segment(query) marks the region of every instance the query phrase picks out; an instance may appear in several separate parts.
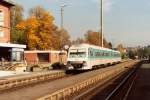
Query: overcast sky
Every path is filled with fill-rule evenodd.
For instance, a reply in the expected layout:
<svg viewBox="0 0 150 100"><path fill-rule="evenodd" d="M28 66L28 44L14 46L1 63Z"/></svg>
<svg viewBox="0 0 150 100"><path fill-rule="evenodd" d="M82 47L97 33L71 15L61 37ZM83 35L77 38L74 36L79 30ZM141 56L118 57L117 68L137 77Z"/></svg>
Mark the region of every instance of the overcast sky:
<svg viewBox="0 0 150 100"><path fill-rule="evenodd" d="M117 44L122 43L127 46L131 46L146 45L150 44L150 0L103 0L104 2L104 34L108 41L109 41L113 42L113 46ZM27 13L29 9L37 5L41 5L42 6L47 10L51 12L55 18L55 22L57 26L60 26L60 5L64 2L68 5L65 9L65 17L64 19L65 23L64 27L68 30L70 34L72 39L76 39L78 37L83 37L84 33L88 30L98 31L100 29L99 26L99 15L100 17L99 10L99 1L101 0L13 0L17 3L23 6L25 10L25 16L27 16Z"/></svg>

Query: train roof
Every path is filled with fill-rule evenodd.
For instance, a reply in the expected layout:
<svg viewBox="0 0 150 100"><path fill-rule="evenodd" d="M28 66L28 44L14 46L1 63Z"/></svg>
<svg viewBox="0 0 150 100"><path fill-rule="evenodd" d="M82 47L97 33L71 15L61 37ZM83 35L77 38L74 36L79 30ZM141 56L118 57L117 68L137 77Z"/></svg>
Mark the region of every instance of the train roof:
<svg viewBox="0 0 150 100"><path fill-rule="evenodd" d="M78 47L82 48L86 47L85 48L93 47L92 48L104 50L111 51L119 53L121 52L114 50L102 47L89 44L83 43L84 44L79 44L73 45L69 48L74 48Z"/></svg>

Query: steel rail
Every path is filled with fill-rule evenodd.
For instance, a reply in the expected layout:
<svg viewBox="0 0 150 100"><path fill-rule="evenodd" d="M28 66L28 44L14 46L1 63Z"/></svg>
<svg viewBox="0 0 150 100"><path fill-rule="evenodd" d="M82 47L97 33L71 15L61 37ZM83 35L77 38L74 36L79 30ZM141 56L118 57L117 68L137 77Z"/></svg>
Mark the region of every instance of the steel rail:
<svg viewBox="0 0 150 100"><path fill-rule="evenodd" d="M135 81L137 77L137 73L133 80L130 86L129 85L129 90L128 88L127 92L124 97L123 100L127 100L127 98L132 88Z"/></svg>
<svg viewBox="0 0 150 100"><path fill-rule="evenodd" d="M121 83L108 95L105 100L111 100L111 99L122 86L127 82L130 77L132 77L132 76L137 70L137 68L136 68L130 72L123 80L122 82L121 80Z"/></svg>

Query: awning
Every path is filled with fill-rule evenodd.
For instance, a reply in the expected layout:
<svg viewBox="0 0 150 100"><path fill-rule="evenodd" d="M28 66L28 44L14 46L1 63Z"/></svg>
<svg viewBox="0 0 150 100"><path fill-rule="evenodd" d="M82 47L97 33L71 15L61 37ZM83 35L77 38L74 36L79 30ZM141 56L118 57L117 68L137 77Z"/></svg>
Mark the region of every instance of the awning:
<svg viewBox="0 0 150 100"><path fill-rule="evenodd" d="M0 43L0 47L5 47L16 48L20 48L25 49L26 47L26 45L17 44L5 43Z"/></svg>
<svg viewBox="0 0 150 100"><path fill-rule="evenodd" d="M11 6L14 6L16 4L11 0L0 0L0 2L2 2L7 4Z"/></svg>

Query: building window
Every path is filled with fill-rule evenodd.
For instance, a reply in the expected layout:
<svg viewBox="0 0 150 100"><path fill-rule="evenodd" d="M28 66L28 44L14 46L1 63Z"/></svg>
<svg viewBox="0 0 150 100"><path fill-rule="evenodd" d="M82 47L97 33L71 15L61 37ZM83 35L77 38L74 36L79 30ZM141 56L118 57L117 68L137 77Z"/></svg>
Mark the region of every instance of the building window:
<svg viewBox="0 0 150 100"><path fill-rule="evenodd" d="M1 27L0 29L0 37L4 37L4 33Z"/></svg>
<svg viewBox="0 0 150 100"><path fill-rule="evenodd" d="M4 14L2 10L0 10L0 26L4 26Z"/></svg>
<svg viewBox="0 0 150 100"><path fill-rule="evenodd" d="M37 56L38 54L38 58L39 62L49 62L49 53L38 53Z"/></svg>
<svg viewBox="0 0 150 100"><path fill-rule="evenodd" d="M23 58L24 54L22 49L12 48L11 53L12 51L11 59L12 61L19 62L23 61L24 56Z"/></svg>
<svg viewBox="0 0 150 100"><path fill-rule="evenodd" d="M4 14L2 10L0 10L0 37L4 37L3 27L4 25Z"/></svg>

